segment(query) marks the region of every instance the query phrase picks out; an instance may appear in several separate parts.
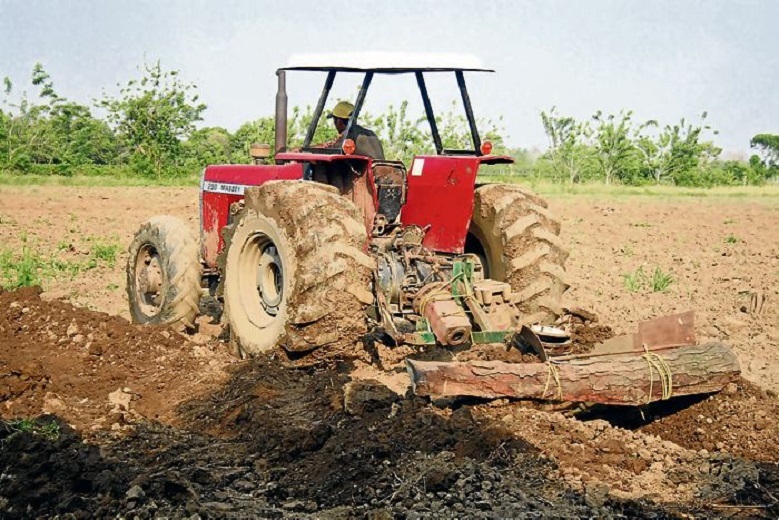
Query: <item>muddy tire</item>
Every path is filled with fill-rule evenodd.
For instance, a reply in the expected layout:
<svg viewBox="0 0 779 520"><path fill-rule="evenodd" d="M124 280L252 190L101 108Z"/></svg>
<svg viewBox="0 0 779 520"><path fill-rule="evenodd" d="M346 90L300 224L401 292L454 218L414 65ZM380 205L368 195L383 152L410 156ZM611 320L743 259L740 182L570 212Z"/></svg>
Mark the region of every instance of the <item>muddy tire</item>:
<svg viewBox="0 0 779 520"><path fill-rule="evenodd" d="M569 286L564 267L568 252L563 242L559 237L560 223L547 208L547 203L541 197L519 186L494 184L482 186L475 190L474 210L465 251L477 253L485 264L486 275L495 280L508 282L517 296L516 303L523 315L522 323L552 323L561 312L561 301L563 294Z"/></svg>
<svg viewBox="0 0 779 520"><path fill-rule="evenodd" d="M178 219L170 216L155 216L140 227L128 249L129 254L126 269L127 291L132 322L140 324L182 324L188 328L194 328L201 292L200 284L201 274L198 245L186 225Z"/></svg>
<svg viewBox="0 0 779 520"><path fill-rule="evenodd" d="M361 213L352 202L339 195L335 188L307 181L277 181L246 190L244 208L224 231L225 247L219 262L223 268L225 315L230 328L232 341L239 354L245 357L272 352L277 346L296 356L316 350L316 357L353 357L357 343L366 331L365 308L374 302L370 287L375 261L364 252L367 236Z"/></svg>

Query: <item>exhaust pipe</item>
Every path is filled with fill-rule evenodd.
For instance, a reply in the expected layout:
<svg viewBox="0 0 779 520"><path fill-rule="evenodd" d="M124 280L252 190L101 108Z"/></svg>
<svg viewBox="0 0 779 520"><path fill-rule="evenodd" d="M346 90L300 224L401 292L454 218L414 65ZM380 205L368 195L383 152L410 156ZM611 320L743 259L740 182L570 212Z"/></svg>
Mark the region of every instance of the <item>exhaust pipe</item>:
<svg viewBox="0 0 779 520"><path fill-rule="evenodd" d="M276 97L275 118L275 152L278 153L286 151L287 143L287 106L288 100L286 90L286 73L282 70L277 71L278 81L278 88Z"/></svg>

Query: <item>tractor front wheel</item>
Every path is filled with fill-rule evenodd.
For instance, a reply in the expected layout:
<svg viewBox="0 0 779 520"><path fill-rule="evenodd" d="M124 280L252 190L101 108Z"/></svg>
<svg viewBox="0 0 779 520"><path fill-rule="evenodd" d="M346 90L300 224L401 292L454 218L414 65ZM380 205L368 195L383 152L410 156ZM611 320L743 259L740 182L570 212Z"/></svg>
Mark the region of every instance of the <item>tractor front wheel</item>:
<svg viewBox="0 0 779 520"><path fill-rule="evenodd" d="M547 208L547 203L539 196L521 187L513 185L490 184L478 187L475 192L474 210L466 244L466 252L474 253L481 257L487 277L509 283L516 295L516 303L523 315L522 321L527 324L538 323L551 324L562 311L561 299L568 286L564 266L568 254L567 249L559 236L560 224Z"/></svg>
<svg viewBox="0 0 779 520"><path fill-rule="evenodd" d="M363 252L368 237L359 209L331 187L304 181L277 181L246 190L244 209L224 231L225 249L219 261L224 273L223 298L234 347L243 357L272 352L279 345L289 353L300 355L315 350L323 356L351 357L353 347L366 331L365 308L374 301L370 287L374 260Z"/></svg>
<svg viewBox="0 0 779 520"><path fill-rule="evenodd" d="M134 323L145 324L181 323L188 328L194 328L194 321L197 315L200 296L201 265L199 259L198 245L185 224L178 219L170 216L157 216L151 218L139 228L128 250L129 254L126 270L127 290L131 317Z"/></svg>

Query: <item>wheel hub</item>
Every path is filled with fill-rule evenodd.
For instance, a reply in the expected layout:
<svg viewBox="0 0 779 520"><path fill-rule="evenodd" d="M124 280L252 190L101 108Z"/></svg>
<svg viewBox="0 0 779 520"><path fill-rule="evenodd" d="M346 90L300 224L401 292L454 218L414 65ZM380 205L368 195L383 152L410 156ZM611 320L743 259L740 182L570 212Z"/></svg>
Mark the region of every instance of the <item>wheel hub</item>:
<svg viewBox="0 0 779 520"><path fill-rule="evenodd" d="M136 275L138 291L142 304L150 311L155 312L161 304L160 297L163 284L163 277L159 254L153 246L147 245L139 253L136 262Z"/></svg>
<svg viewBox="0 0 779 520"><path fill-rule="evenodd" d="M283 297L283 288L284 282L282 264L276 247L272 243L267 245L263 250L257 267L256 280L257 289L260 296L260 300L265 310L270 316L277 316Z"/></svg>

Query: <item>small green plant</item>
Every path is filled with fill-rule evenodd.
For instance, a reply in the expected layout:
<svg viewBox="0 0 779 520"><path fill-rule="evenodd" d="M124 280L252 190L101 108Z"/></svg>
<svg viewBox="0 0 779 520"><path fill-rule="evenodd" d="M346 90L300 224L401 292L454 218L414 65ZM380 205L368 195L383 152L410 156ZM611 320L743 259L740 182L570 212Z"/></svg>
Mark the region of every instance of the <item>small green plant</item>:
<svg viewBox="0 0 779 520"><path fill-rule="evenodd" d="M40 265L39 257L31 251L29 247L25 245L23 248L21 257L16 265L16 287L29 287L35 285L40 285L41 280L38 273Z"/></svg>
<svg viewBox="0 0 779 520"><path fill-rule="evenodd" d="M60 428L57 422L49 420L35 419L26 418L9 421L7 424L11 429L18 432L29 433L34 435L38 435L52 441L58 439L60 434Z"/></svg>
<svg viewBox="0 0 779 520"><path fill-rule="evenodd" d="M723 221L723 224L727 225L735 223L735 220L731 218L730 218Z"/></svg>
<svg viewBox="0 0 779 520"><path fill-rule="evenodd" d="M12 250L8 249L0 250L0 272L2 275L2 281L5 286L12 289L23 287L29 287L35 285L40 285L41 281L39 274L39 270L41 265L39 256L31 250L27 243L27 235L23 234L21 238L22 242L22 250L20 256L14 255Z"/></svg>
<svg viewBox="0 0 779 520"><path fill-rule="evenodd" d="M626 245L621 248L621 251L625 256L632 257L634 253L633 249L630 245Z"/></svg>
<svg viewBox="0 0 779 520"><path fill-rule="evenodd" d="M653 292L665 292L668 288L674 281L674 279L670 273L664 273L659 266L656 266L650 281L650 286Z"/></svg>
<svg viewBox="0 0 779 520"><path fill-rule="evenodd" d="M631 225L632 227L647 228L652 227L652 224L645 222L640 222L636 223L632 223Z"/></svg>
<svg viewBox="0 0 779 520"><path fill-rule="evenodd" d="M729 234L725 239L725 243L728 244L735 244L741 242L741 241L737 236L733 234Z"/></svg>
<svg viewBox="0 0 779 520"><path fill-rule="evenodd" d="M646 276L641 265L637 270L632 273L627 273L623 274L623 280L625 288L630 292L638 292L645 284Z"/></svg>
<svg viewBox="0 0 779 520"><path fill-rule="evenodd" d="M623 282L626 289L630 292L637 292L645 289L649 289L653 292L665 292L671 284L675 281L672 275L663 271L659 266L656 266L650 278L644 270L643 266L639 266L634 272L623 274Z"/></svg>
<svg viewBox="0 0 779 520"><path fill-rule="evenodd" d="M106 289L110 291L115 291L119 289L119 285L117 284L112 283L107 285Z"/></svg>

